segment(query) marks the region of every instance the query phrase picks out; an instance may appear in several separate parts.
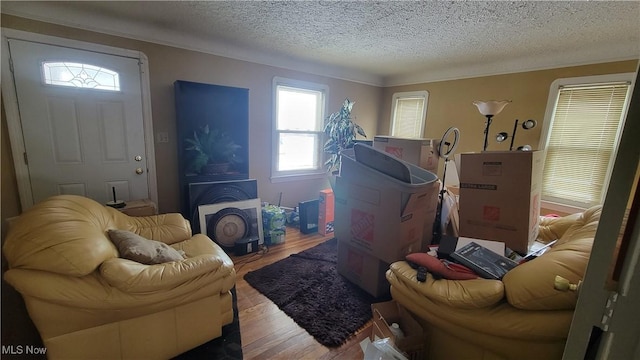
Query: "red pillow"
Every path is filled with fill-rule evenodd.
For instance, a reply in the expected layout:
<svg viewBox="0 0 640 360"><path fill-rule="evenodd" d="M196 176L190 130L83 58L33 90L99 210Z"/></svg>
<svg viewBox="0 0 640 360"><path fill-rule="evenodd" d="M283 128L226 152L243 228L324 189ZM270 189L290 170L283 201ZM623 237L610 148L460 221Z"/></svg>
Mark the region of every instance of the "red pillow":
<svg viewBox="0 0 640 360"><path fill-rule="evenodd" d="M426 253L414 253L406 255L406 260L426 268L428 272L430 272L440 276L446 279L455 280L460 280L477 279L478 275L471 270L463 266L456 264L451 264L447 265L441 260Z"/></svg>

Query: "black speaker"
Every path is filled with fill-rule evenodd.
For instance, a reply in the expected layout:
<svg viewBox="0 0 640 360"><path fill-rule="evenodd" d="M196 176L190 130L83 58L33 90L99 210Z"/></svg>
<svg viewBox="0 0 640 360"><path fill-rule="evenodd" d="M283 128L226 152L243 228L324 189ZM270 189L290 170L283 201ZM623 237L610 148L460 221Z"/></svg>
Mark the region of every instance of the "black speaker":
<svg viewBox="0 0 640 360"><path fill-rule="evenodd" d="M190 219L193 233L200 233L200 228L199 219L198 206L226 202L230 202L254 199L258 198L257 193L257 179L246 179L240 180L193 183L189 184L189 201Z"/></svg>
<svg viewBox="0 0 640 360"><path fill-rule="evenodd" d="M319 199L304 201L299 203L300 232L306 234L314 233L318 231L319 213Z"/></svg>

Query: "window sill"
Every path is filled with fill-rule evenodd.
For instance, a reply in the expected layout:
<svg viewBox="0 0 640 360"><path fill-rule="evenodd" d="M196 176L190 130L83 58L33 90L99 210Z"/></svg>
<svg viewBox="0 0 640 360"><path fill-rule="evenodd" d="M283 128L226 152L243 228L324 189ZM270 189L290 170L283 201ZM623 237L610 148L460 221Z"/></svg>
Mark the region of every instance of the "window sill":
<svg viewBox="0 0 640 360"><path fill-rule="evenodd" d="M587 210L584 208L568 205L547 201L541 199L541 214L544 215L543 212L550 213L558 213L558 215L565 215L577 213Z"/></svg>
<svg viewBox="0 0 640 360"><path fill-rule="evenodd" d="M284 175L272 176L270 179L271 183L278 183L296 181L300 181L320 179L328 179L329 174L325 172L320 173L306 174L288 175Z"/></svg>

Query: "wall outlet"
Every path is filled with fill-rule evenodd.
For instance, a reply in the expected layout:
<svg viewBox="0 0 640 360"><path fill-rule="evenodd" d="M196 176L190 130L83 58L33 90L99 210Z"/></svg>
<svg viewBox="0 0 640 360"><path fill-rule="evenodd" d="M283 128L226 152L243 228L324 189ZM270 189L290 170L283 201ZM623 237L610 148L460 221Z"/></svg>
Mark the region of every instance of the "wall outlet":
<svg viewBox="0 0 640 360"><path fill-rule="evenodd" d="M156 136L157 136L157 142L160 143L168 143L169 139L168 134L168 132L158 132Z"/></svg>

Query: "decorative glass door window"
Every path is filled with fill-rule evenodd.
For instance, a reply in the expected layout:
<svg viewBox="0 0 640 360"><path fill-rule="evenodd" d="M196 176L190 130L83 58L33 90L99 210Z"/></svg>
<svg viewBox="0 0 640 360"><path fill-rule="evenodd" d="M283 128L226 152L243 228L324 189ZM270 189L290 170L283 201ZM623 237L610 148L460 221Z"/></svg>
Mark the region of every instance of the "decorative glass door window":
<svg viewBox="0 0 640 360"><path fill-rule="evenodd" d="M117 72L104 68L88 64L75 63L71 62L42 62L42 72L45 84L60 86L74 87L115 91L120 91L119 75Z"/></svg>

